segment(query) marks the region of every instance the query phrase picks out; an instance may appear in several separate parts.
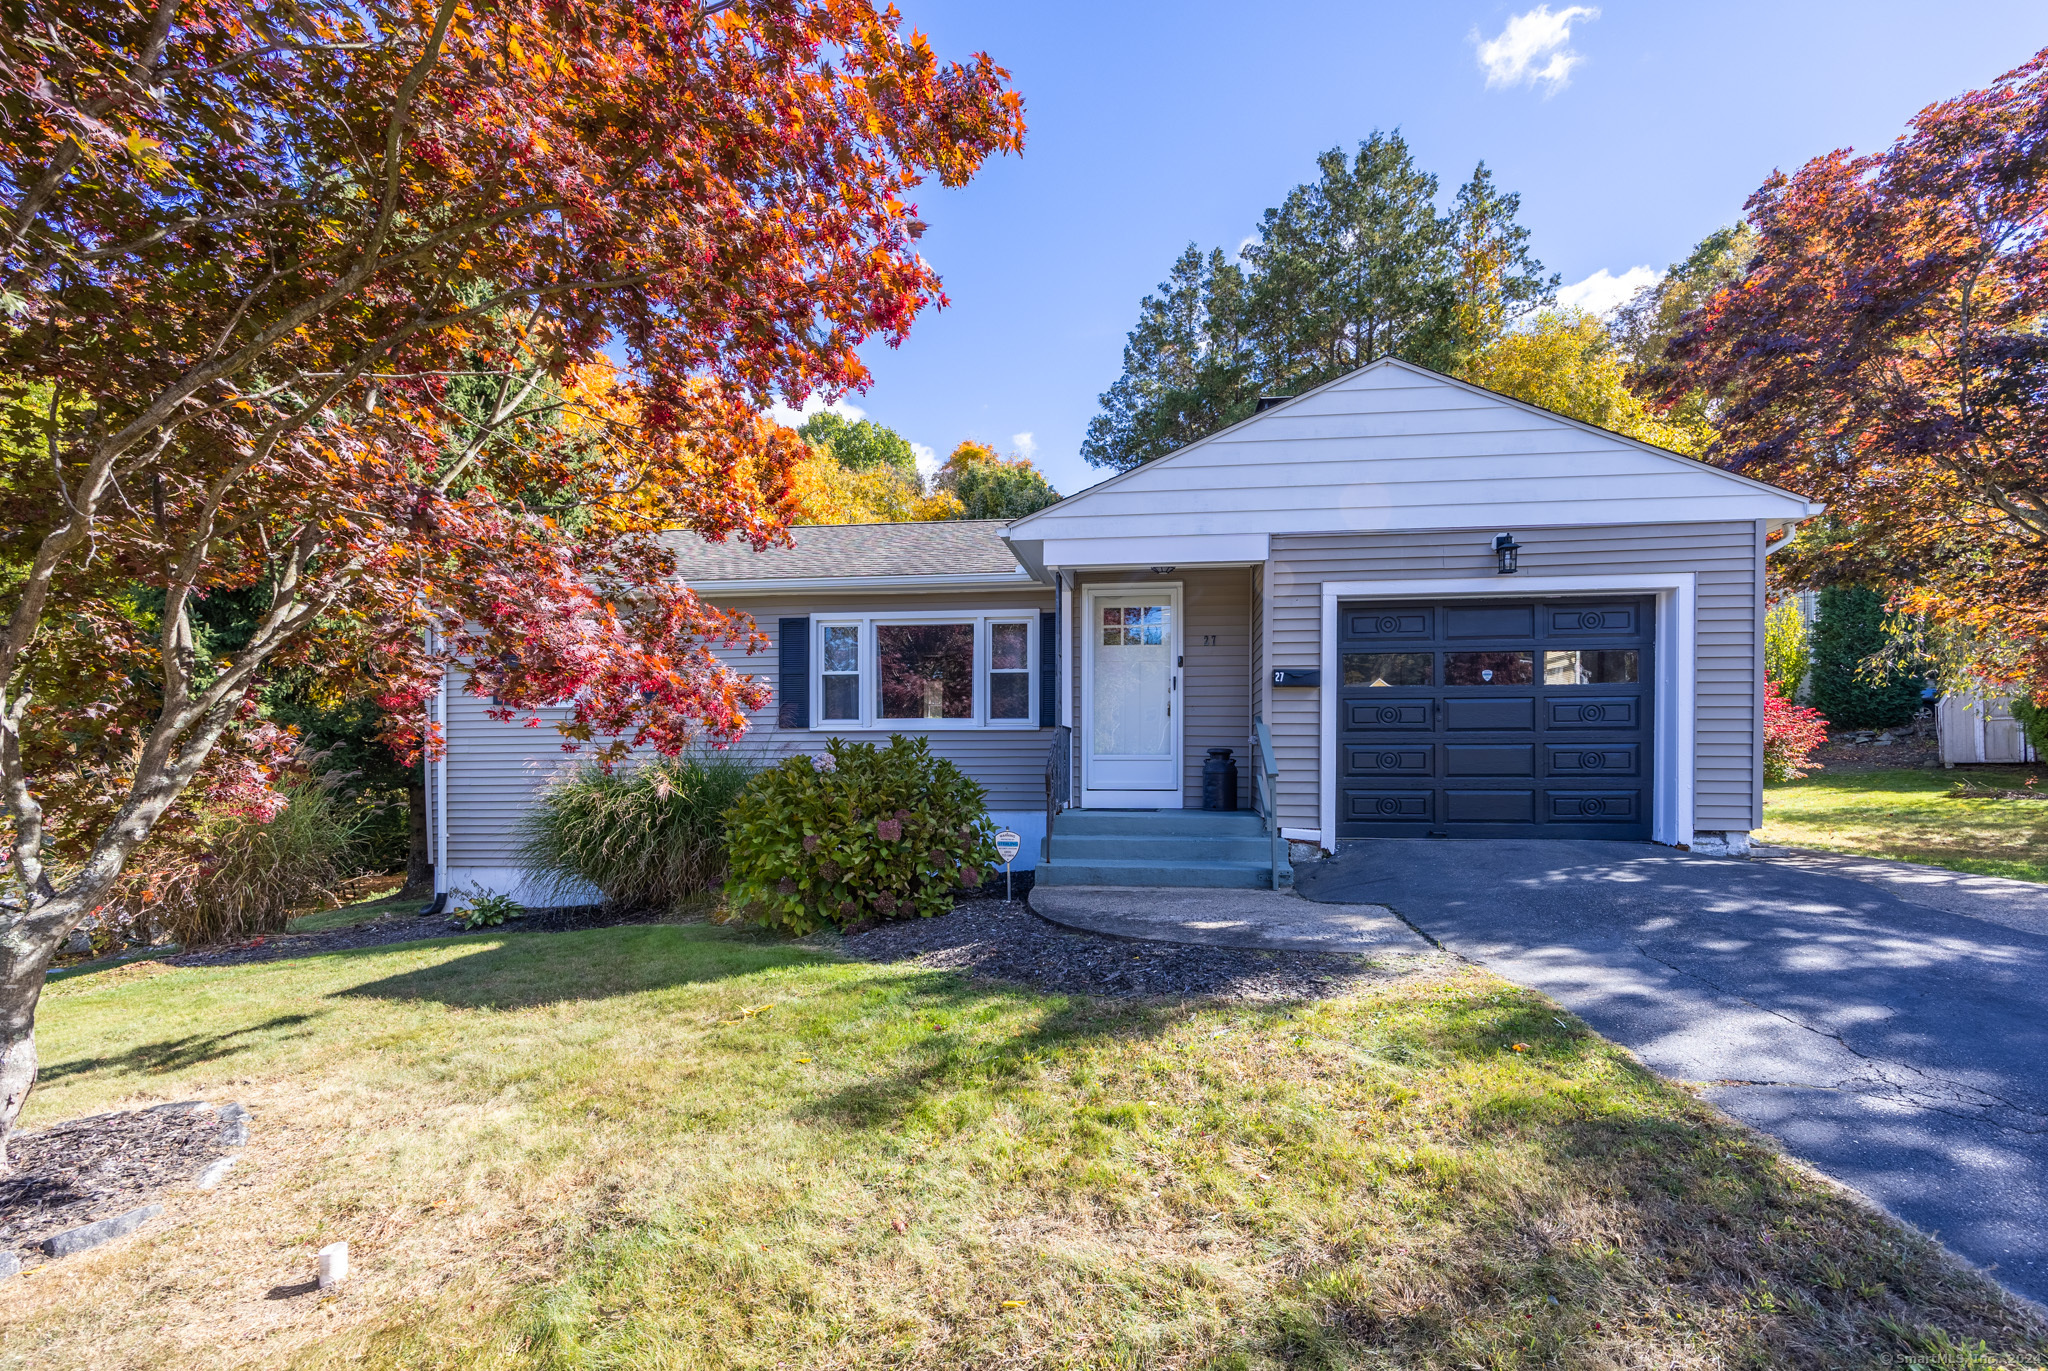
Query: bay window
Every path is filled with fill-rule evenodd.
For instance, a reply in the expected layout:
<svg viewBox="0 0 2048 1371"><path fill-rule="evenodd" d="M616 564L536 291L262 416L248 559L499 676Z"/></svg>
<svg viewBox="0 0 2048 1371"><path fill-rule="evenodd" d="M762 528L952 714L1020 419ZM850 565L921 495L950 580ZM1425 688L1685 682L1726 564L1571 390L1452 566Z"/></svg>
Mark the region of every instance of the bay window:
<svg viewBox="0 0 2048 1371"><path fill-rule="evenodd" d="M1039 650L1035 611L1001 613L820 616L813 618L814 726L819 729L942 729L987 727L1036 728L1033 688Z"/></svg>

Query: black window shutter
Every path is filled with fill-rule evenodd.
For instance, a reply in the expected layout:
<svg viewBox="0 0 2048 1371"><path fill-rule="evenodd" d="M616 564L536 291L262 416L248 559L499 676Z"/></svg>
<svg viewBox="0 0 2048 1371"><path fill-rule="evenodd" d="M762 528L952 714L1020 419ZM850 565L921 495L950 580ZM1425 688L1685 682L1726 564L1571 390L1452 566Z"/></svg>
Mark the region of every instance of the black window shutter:
<svg viewBox="0 0 2048 1371"><path fill-rule="evenodd" d="M1056 612L1040 612L1040 672L1041 678L1040 727L1048 728L1057 725L1059 684L1058 663L1059 659L1058 616Z"/></svg>
<svg viewBox="0 0 2048 1371"><path fill-rule="evenodd" d="M810 729L809 697L810 617L779 617L778 624L778 726L785 729Z"/></svg>

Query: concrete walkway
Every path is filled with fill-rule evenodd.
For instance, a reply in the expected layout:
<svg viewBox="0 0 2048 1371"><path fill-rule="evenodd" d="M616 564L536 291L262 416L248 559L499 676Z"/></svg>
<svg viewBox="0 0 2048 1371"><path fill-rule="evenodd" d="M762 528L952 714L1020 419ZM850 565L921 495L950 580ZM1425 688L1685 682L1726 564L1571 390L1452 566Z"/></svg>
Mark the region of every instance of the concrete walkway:
<svg viewBox="0 0 2048 1371"><path fill-rule="evenodd" d="M1453 951L1553 996L1664 1075L1700 1084L1719 1107L1780 1139L1790 1151L1944 1241L2019 1293L2048 1303L2048 899L2041 887L1894 863L1782 850L1759 860L1712 858L1642 843L1594 842L1370 840L1300 873L1302 893L1347 911L1366 901L1387 905Z"/></svg>
<svg viewBox="0 0 2048 1371"><path fill-rule="evenodd" d="M1089 886L1034 887L1029 898L1032 910L1052 922L1081 930L1125 938L1223 947L1306 952L1343 952L1368 954L1430 952L1432 946L1382 905L1314 903L1286 891Z"/></svg>

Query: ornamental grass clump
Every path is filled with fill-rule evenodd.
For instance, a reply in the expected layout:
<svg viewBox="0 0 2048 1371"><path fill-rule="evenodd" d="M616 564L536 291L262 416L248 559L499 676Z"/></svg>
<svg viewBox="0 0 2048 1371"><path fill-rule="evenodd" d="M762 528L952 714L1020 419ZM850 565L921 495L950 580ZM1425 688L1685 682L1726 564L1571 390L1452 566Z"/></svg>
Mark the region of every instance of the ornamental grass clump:
<svg viewBox="0 0 2048 1371"><path fill-rule="evenodd" d="M520 825L520 861L539 895L557 904L581 903L593 886L610 902L630 907L675 909L714 893L725 878L725 815L756 772L756 762L728 751L708 750L609 770L595 763L579 767L550 782Z"/></svg>
<svg viewBox="0 0 2048 1371"><path fill-rule="evenodd" d="M124 937L143 942L172 941L191 948L285 930L293 915L336 905L346 881L359 871L351 845L367 811L341 802L334 792L339 776L314 769L321 757L301 758L273 786L283 801L273 812L200 807L190 846L163 846L133 868L118 893L95 913L94 926L106 938Z"/></svg>
<svg viewBox="0 0 2048 1371"><path fill-rule="evenodd" d="M951 763L931 755L926 738L894 735L886 747L831 739L823 756L795 756L756 777L727 816L728 904L740 916L801 936L827 924L843 928L878 920L931 916L949 909L953 891L978 885L997 859L983 789Z"/></svg>

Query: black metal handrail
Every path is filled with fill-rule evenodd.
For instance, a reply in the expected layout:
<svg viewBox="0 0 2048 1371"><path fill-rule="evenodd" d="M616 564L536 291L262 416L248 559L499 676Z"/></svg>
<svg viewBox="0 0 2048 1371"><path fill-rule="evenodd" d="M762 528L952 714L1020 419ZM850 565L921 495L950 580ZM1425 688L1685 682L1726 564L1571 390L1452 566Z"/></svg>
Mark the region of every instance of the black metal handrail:
<svg viewBox="0 0 2048 1371"><path fill-rule="evenodd" d="M1281 889L1280 834L1278 820L1277 783L1278 775L1270 733L1262 717L1255 716L1252 722L1255 762L1253 782L1255 806L1265 819L1269 838L1269 857L1271 868L1271 889Z"/></svg>
<svg viewBox="0 0 2048 1371"><path fill-rule="evenodd" d="M1049 857L1053 825L1058 813L1068 806L1071 797L1072 729L1066 725L1055 725L1045 768L1046 800L1046 828L1043 855Z"/></svg>

